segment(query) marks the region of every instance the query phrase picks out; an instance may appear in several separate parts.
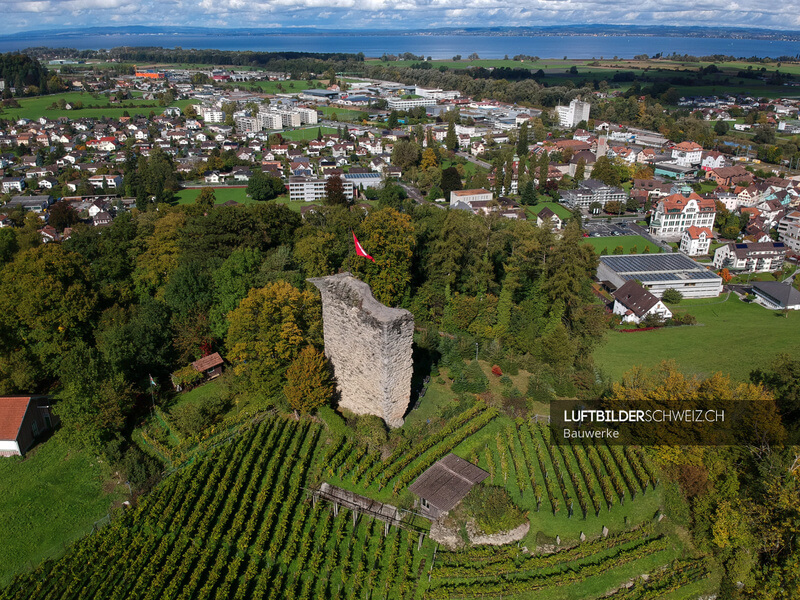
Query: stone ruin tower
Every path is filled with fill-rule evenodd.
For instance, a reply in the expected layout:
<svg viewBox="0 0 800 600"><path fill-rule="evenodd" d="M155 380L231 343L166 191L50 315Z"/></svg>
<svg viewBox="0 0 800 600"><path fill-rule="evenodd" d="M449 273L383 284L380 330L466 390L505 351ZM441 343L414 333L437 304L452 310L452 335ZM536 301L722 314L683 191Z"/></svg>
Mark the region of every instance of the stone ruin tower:
<svg viewBox="0 0 800 600"><path fill-rule="evenodd" d="M346 272L335 275L308 279L321 291L325 354L332 363L340 396L340 406L357 414L370 414L379 416L392 428L401 426L409 403L412 372L412 345L414 326L413 316L408 310L386 307L374 298L368 285Z"/></svg>

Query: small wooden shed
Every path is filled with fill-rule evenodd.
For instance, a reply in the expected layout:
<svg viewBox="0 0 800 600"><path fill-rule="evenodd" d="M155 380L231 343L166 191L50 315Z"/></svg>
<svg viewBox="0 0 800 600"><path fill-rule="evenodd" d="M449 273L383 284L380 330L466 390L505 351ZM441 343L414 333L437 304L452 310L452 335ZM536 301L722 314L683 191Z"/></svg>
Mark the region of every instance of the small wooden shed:
<svg viewBox="0 0 800 600"><path fill-rule="evenodd" d="M488 477L489 473L469 462L453 454L449 454L435 463L423 473L417 479L408 489L420 498L420 505L422 514L431 519L436 520L451 510L467 495L474 485L478 484Z"/></svg>
<svg viewBox="0 0 800 600"><path fill-rule="evenodd" d="M192 367L197 371L205 374L207 379L213 379L222 374L223 360L218 352L216 352L191 363Z"/></svg>

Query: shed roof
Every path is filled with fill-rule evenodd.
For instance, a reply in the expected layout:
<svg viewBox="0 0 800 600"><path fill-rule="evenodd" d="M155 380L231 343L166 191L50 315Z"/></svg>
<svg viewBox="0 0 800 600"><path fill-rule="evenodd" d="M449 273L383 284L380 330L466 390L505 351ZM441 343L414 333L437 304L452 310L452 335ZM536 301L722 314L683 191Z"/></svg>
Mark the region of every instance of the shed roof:
<svg viewBox="0 0 800 600"><path fill-rule="evenodd" d="M23 420L32 399L29 395L28 397L0 397L0 440L16 440Z"/></svg>
<svg viewBox="0 0 800 600"><path fill-rule="evenodd" d="M474 485L484 480L490 474L475 465L453 454L450 454L435 463L421 475L417 479L409 488L411 492L423 498L436 508L442 511L447 512L453 508L467 495Z"/></svg>
<svg viewBox="0 0 800 600"><path fill-rule="evenodd" d="M202 358L192 363L192 366L199 372L207 370L223 364L223 360L219 354L216 352L208 356Z"/></svg>

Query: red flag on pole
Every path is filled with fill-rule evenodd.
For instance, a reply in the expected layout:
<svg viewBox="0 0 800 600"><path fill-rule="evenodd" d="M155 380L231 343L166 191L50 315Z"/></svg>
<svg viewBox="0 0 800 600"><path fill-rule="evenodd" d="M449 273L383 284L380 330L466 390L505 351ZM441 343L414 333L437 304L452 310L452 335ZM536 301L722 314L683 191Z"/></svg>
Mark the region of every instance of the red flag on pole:
<svg viewBox="0 0 800 600"><path fill-rule="evenodd" d="M355 245L356 255L364 257L374 262L375 262L372 256L366 253L356 237L353 231L353 237Z"/></svg>

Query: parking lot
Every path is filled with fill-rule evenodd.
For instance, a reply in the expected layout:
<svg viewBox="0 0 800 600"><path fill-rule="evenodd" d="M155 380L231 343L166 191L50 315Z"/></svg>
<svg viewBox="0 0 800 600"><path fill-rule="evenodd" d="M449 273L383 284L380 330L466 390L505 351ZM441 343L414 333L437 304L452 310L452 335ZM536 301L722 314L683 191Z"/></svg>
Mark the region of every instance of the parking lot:
<svg viewBox="0 0 800 600"><path fill-rule="evenodd" d="M627 235L635 235L639 233L634 231L624 222L622 224L610 222L594 222L585 224L584 229L589 233L591 237L603 237Z"/></svg>

